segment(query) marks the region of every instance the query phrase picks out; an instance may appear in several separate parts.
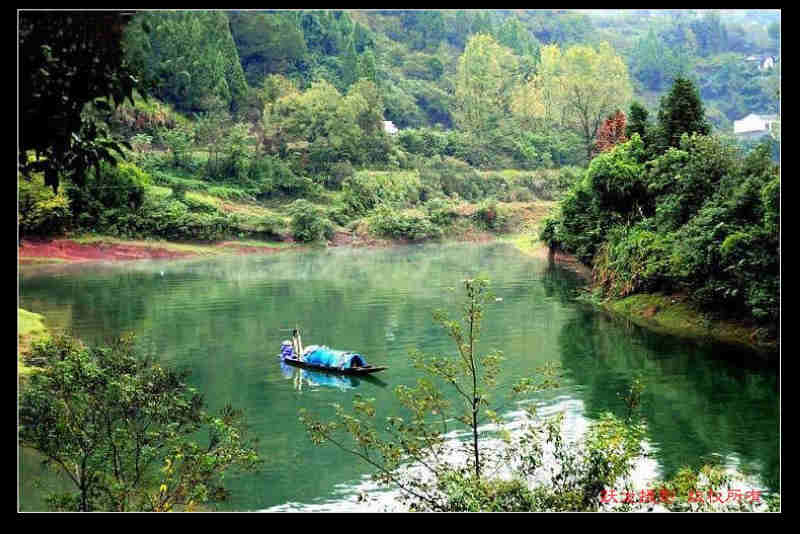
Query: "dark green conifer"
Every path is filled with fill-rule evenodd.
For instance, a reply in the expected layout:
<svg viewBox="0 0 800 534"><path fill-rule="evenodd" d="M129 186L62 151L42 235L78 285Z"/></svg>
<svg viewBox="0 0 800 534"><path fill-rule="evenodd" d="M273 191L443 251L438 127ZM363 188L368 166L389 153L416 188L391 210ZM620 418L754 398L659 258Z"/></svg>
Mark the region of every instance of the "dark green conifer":
<svg viewBox="0 0 800 534"><path fill-rule="evenodd" d="M658 124L659 130L658 134L659 150L664 151L670 147L679 147L681 137L684 133L691 134L695 132L706 136L711 132L711 127L705 116L704 108L697 89L691 80L683 77L678 77L674 80L671 90L666 96L662 97L658 114Z"/></svg>

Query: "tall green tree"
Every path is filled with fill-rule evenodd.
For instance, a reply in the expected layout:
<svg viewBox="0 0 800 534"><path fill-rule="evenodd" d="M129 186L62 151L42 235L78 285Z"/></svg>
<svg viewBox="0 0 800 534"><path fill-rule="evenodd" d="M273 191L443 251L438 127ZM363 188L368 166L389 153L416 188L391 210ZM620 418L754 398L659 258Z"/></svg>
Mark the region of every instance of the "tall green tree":
<svg viewBox="0 0 800 534"><path fill-rule="evenodd" d="M643 105L636 101L631 103L626 128L626 137L631 138L634 133L638 133L641 139L645 140L647 137L649 125L648 120L649 116L649 112Z"/></svg>
<svg viewBox="0 0 800 534"><path fill-rule="evenodd" d="M62 511L168 511L180 506L190 509L201 504L222 501L228 494L221 482L230 469L254 470L260 462L254 443L248 436L242 413L226 406L219 414L207 413L201 394L186 383L187 374L163 367L150 356L139 355L133 337L123 337L108 347L86 346L69 336L57 336L33 348L29 360L43 369L32 376L19 398L19 444L34 449L74 484L74 491L49 497L51 509Z"/></svg>
<svg viewBox="0 0 800 534"><path fill-rule="evenodd" d="M693 82L687 78L680 77L675 79L669 92L666 96L662 97L658 113L658 124L657 141L659 150L663 151L671 147L679 148L681 135L696 133L706 135L710 133L711 127L705 117L704 107L698 91Z"/></svg>
<svg viewBox="0 0 800 534"><path fill-rule="evenodd" d="M626 65L609 44L603 43L596 47L580 45L571 46L562 52L556 44L542 47L541 60L536 76L516 92L514 110L517 115L553 121L571 127L583 138L587 156L590 159L597 131L607 116L628 106L633 92Z"/></svg>
<svg viewBox="0 0 800 534"><path fill-rule="evenodd" d="M182 110L200 112L212 109L215 99L221 99L232 111L246 97L247 85L226 14L220 11L177 11L171 12L157 11L138 13L126 34L127 57L145 76L158 82L157 95L161 98L170 101Z"/></svg>
<svg viewBox="0 0 800 534"><path fill-rule="evenodd" d="M453 115L459 127L475 135L480 135L495 128L499 120L509 112L514 76L517 65L517 59L510 49L500 45L490 34L479 34L470 38L463 54L459 59L455 80L455 97Z"/></svg>
<svg viewBox="0 0 800 534"><path fill-rule="evenodd" d="M76 183L83 183L87 170L91 167L99 168L100 161L116 162L111 150L121 153L123 142L113 139L105 124L113 108L127 99L133 102L133 89L145 90L137 81L137 71L126 59L122 46L123 32L130 20L130 13L117 12L22 11L19 15L19 85L20 109L18 125L19 169L25 176L37 171L44 173L45 183L57 192L61 176L66 176ZM32 161L28 155L29 150L37 155ZM93 111L88 114L87 103Z"/></svg>
<svg viewBox="0 0 800 534"><path fill-rule="evenodd" d="M358 78L358 55L356 51L355 39L353 35L351 35L347 42L342 63L343 69L342 76L342 80L345 86L348 87L354 83Z"/></svg>
<svg viewBox="0 0 800 534"><path fill-rule="evenodd" d="M254 13L232 12L227 14L230 20L230 27L240 61L249 85L255 87L265 76L275 73L284 74L297 67L306 59L307 49L302 29L289 13Z"/></svg>

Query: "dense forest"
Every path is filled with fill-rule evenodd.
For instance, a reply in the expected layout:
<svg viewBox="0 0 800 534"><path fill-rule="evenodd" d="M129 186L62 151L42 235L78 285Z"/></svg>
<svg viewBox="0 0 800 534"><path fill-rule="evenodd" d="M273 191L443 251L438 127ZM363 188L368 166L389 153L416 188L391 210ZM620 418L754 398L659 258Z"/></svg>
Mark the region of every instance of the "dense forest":
<svg viewBox="0 0 800 534"><path fill-rule="evenodd" d="M258 239L329 240L339 232L412 241L454 235L473 229L490 232L535 231L521 223L520 204L560 201L540 236L552 247L569 252L594 269L596 283L613 296L659 290L690 293L696 302L765 324L772 335L777 322L779 277L780 13L776 11L601 11L469 10L435 11L370 10L268 11L145 11L134 13L21 12L20 20L21 100L19 230L22 237L93 233L119 237L182 240ZM750 114L778 115L768 136L754 140L733 135L733 122Z"/></svg>

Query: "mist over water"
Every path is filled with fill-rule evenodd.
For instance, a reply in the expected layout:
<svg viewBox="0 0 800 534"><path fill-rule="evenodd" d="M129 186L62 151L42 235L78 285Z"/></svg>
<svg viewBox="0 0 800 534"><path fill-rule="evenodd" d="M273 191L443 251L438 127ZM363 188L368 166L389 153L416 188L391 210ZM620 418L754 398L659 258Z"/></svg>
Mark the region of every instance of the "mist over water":
<svg viewBox="0 0 800 534"><path fill-rule="evenodd" d="M644 478L672 474L685 465L697 467L714 458L753 476L765 488L777 489L779 470L779 398L777 369L734 349L698 344L642 330L573 300L582 282L571 272L537 258L526 257L506 244L417 245L376 250L330 249L257 256L84 265L24 267L20 273L20 307L45 315L48 326L70 330L85 341L98 343L132 330L143 349L157 354L165 363L191 369L190 383L204 393L209 407L215 411L228 402L245 409L266 461L261 473L227 477L233 496L223 510L359 510L382 505L379 499L358 503L358 494L371 489L368 466L335 448L313 446L297 417L301 407L321 416L332 415L331 402L347 406L356 393L374 398L379 418L400 411L392 391L400 384L413 385L418 376L407 356L415 348L429 354L453 353L452 342L431 317L437 307L459 314L461 280L481 274L489 278L496 297L486 312L480 349L502 349L505 359L499 382L500 411L512 426L522 406L504 400L511 384L547 362L558 362L566 375L561 389L529 397L546 411L566 411L565 430L577 435L605 410L622 415L624 407L617 393L626 389L634 376L641 376L646 386L642 401L654 463L644 466ZM319 344L362 353L369 363L389 367L372 379L333 377L282 366L277 358L279 346L296 324L302 327L304 345ZM22 509L41 509L41 499L30 483L41 468L26 455L21 458Z"/></svg>

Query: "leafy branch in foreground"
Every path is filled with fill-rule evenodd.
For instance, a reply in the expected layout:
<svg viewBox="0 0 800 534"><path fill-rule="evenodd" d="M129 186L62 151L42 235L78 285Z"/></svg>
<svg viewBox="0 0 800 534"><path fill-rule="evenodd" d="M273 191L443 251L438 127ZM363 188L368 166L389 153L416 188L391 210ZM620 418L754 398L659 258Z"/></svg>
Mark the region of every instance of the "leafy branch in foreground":
<svg viewBox="0 0 800 534"><path fill-rule="evenodd" d="M602 414L579 439L569 439L563 428L564 412L548 418L538 417L535 401L517 404L525 407L522 418L515 418L514 425L505 425L496 412L505 406L490 402L501 360L499 351L480 356L476 349L483 312L490 297L485 280L466 280L462 322L453 321L440 311L434 316L457 345L454 355L425 356L418 352L411 354L415 367L425 372L413 386L398 385L396 393L405 415L391 415L379 421L373 400L356 395L351 412L335 404L335 416L326 423L301 410L300 418L315 445L330 443L362 459L375 469L373 478L384 485L401 490L399 502L414 511L628 511L652 508L654 501L612 501L608 498L618 489L625 494L636 495L633 476L636 463L647 455L645 448L646 425L640 414L644 384L638 376L619 395L625 406L622 417L609 413ZM667 510L705 511L717 509L709 506L685 506L688 488L718 491L734 479L705 468L699 476L686 471L674 481L654 481L658 490L683 499L661 504ZM533 377L525 377L511 388L512 397L559 387L558 365L551 363L537 370ZM779 496L767 501L770 510L779 507ZM437 382L452 387L451 395L445 395Z"/></svg>
<svg viewBox="0 0 800 534"><path fill-rule="evenodd" d="M42 368L21 391L19 403L19 441L22 446L34 449L74 484L76 491L49 496L49 508L59 511L165 511L176 509L192 510L203 503L223 501L228 495L222 483L225 474L234 469L249 471L257 469L260 462L254 440L249 437L243 413L228 406L216 416L205 411L202 396L185 382L187 374L163 367L151 358L137 354L132 336L123 337L108 347L88 347L68 336L58 336L34 346L29 358Z"/></svg>
<svg viewBox="0 0 800 534"><path fill-rule="evenodd" d="M569 458L574 466L556 476L563 494L592 481L606 482L626 467L628 458L603 458L608 465L594 471L579 464L578 458L561 439L557 420L542 426L533 424L529 418L516 439L504 428L492 400L502 357L499 350L480 355L477 348L484 311L491 297L486 279L464 280L464 298L461 321L452 320L439 310L433 315L456 345L455 355L426 356L416 350L411 356L414 366L425 373L413 387L402 385L396 389L397 398L405 410L406 416L391 415L382 426L377 421L373 400L356 396L351 414L335 404L335 417L329 422L319 421L303 410L300 417L315 444L330 443L357 456L376 469L375 480L399 488L410 509L440 511L477 510L525 510L540 509L553 503L529 490L524 478L545 465L545 442L554 443L561 460ZM558 387L557 367L551 364L540 369L536 377L523 379L510 390L514 395ZM479 431L487 423L498 430L499 441ZM496 474L503 466L512 467L511 480L504 480ZM446 397L436 382L448 385L454 392ZM469 439L463 441L447 438L459 431ZM620 429L602 427L597 433L602 436ZM487 474L488 465L495 469ZM627 447L624 454L633 452Z"/></svg>

